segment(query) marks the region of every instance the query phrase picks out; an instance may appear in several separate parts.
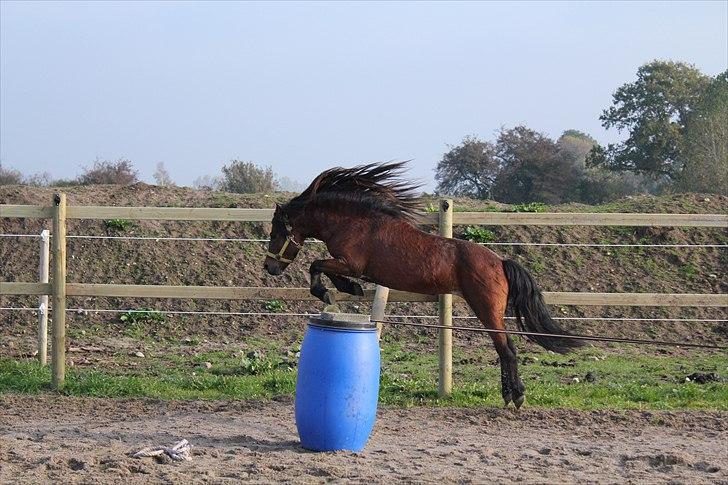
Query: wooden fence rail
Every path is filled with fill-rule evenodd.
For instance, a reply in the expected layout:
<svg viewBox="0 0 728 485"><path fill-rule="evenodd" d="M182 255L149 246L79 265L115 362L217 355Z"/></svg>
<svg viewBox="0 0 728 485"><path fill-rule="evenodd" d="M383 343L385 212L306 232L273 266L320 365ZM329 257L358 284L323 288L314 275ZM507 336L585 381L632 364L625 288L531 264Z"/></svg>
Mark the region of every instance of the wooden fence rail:
<svg viewBox="0 0 728 485"><path fill-rule="evenodd" d="M452 225L544 225L619 226L728 227L728 214L652 214L630 213L537 213L487 212L453 212ZM153 220L222 221L255 222L270 222L274 209L224 208L134 207L93 206L67 206L67 219L108 219ZM53 215L53 207L25 205L0 205L0 218L23 218L50 219ZM439 212L422 213L417 221L422 224L439 225Z"/></svg>
<svg viewBox="0 0 728 485"><path fill-rule="evenodd" d="M66 293L68 297L84 296L103 297L138 298L203 299L260 300L277 299L297 301L315 301L308 288L187 286L107 284L66 283ZM553 305L594 306L664 306L687 307L728 307L728 294L706 294L628 293L543 292L546 303ZM52 286L47 283L21 282L0 282L0 295L53 295ZM389 290L388 302L438 302L438 296ZM335 292L338 301L373 301L376 290L365 290L363 296L356 296ZM459 296L453 295L454 302L465 302Z"/></svg>
<svg viewBox="0 0 728 485"><path fill-rule="evenodd" d="M81 206L66 206L64 194L57 194L53 206L15 205L0 205L0 218L53 219L53 282L0 282L0 295L51 295L53 299L52 381L55 388L63 387L65 372L65 310L67 297L83 296L151 298L315 300L307 288L233 287L139 285L66 283L66 220L71 219L104 219L269 222L274 209ZM452 238L452 226L462 224L485 225L551 225L707 227L728 228L728 214L647 214L625 213L513 213L491 212L453 212L452 201L442 201L440 211L421 214L417 222L424 225L439 225L440 234ZM591 293L569 292L543 292L546 302L553 305L634 306L701 306L728 307L728 294ZM441 323L452 325L452 301L463 301L456 295L424 295L391 290L387 300L395 302L439 302ZM450 394L452 383L452 336L450 330L444 329L440 333L440 394ZM338 300L361 300L372 301L375 297L374 290L367 290L362 298L346 294L337 294ZM381 289L377 312L383 312L384 298Z"/></svg>

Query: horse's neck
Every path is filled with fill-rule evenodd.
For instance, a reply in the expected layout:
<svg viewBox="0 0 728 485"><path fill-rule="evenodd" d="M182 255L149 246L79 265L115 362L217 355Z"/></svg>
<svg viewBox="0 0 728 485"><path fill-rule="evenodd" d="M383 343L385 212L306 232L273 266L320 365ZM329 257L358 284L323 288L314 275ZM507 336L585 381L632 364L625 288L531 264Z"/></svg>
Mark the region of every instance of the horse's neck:
<svg viewBox="0 0 728 485"><path fill-rule="evenodd" d="M350 238L355 237L355 234L348 234L354 226L360 230L372 226L371 217L359 215L345 215L336 211L320 210L315 213L301 219L301 229L305 236L315 238L327 242L339 239L344 233Z"/></svg>

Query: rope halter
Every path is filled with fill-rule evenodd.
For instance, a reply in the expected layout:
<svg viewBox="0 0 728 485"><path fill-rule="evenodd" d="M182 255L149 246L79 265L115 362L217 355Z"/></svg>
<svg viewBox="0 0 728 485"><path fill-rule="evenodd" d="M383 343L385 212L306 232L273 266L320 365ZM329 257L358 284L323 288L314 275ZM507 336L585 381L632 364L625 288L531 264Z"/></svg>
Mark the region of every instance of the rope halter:
<svg viewBox="0 0 728 485"><path fill-rule="evenodd" d="M274 253L267 251L266 255L277 261L282 263L289 264L294 261L283 256L290 243L292 243L299 250L301 249L301 245L295 241L293 234L289 233L286 237L285 241L278 253Z"/></svg>

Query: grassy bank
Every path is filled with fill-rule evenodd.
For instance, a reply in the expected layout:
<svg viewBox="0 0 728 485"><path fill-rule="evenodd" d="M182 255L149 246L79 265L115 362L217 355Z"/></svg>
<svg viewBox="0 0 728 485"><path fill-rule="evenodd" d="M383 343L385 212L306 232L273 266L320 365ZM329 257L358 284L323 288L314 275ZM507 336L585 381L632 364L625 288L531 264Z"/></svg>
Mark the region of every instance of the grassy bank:
<svg viewBox="0 0 728 485"><path fill-rule="evenodd" d="M608 352L592 348L570 356L562 356L549 353L521 353L520 371L527 388L527 405L535 407L565 407L577 409L699 409L728 410L728 384L724 378L728 371L728 356L724 353L696 353L685 356L641 354L631 348ZM147 356L143 365L133 369L107 366L95 368L69 367L64 394L103 397L149 397L165 399L237 399L268 398L295 393L295 348L285 353L271 351L266 353L242 355L238 352L223 350L198 354L189 362L184 362L172 352ZM454 360L454 392L450 399L437 398L437 354L406 350L398 342L386 342L384 346L380 398L381 403L399 406L501 406L498 365L487 350L457 351ZM51 372L30 360L14 360L0 357L0 392L38 393L47 391ZM717 375L719 380L701 384L685 379L695 372ZM275 348L274 342L269 342L268 348Z"/></svg>

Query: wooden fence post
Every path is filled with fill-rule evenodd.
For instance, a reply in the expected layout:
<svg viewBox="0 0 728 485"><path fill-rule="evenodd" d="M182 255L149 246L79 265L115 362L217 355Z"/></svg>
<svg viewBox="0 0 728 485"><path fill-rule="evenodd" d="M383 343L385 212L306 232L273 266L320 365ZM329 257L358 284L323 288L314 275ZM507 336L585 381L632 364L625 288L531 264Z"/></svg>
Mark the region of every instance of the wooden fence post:
<svg viewBox="0 0 728 485"><path fill-rule="evenodd" d="M439 334L439 387L438 392L440 397L446 397L451 395L452 391L452 330L448 329L440 329ZM453 203L451 199L441 200L439 214L439 235L446 237L451 238L453 233L452 229L453 215ZM444 294L438 296L439 306L439 324L443 326L452 326L452 294Z"/></svg>
<svg viewBox="0 0 728 485"><path fill-rule="evenodd" d="M53 326L52 345L52 388L59 389L63 388L65 377L65 332L66 310L66 195L62 193L54 194L53 231L53 280L52 285L53 317L52 322Z"/></svg>
<svg viewBox="0 0 728 485"><path fill-rule="evenodd" d="M39 320L38 325L38 339L37 343L38 359L41 366L47 365L47 329L49 306L49 299L47 293L40 296L39 300L38 315ZM39 283L49 283L49 256L50 234L48 230L44 229L40 235L40 248Z"/></svg>
<svg viewBox="0 0 728 485"><path fill-rule="evenodd" d="M376 287L372 305L371 320L377 322L377 337L379 341L381 339L382 327L381 321L385 315L385 311L389 293L389 288L384 286L376 285Z"/></svg>

